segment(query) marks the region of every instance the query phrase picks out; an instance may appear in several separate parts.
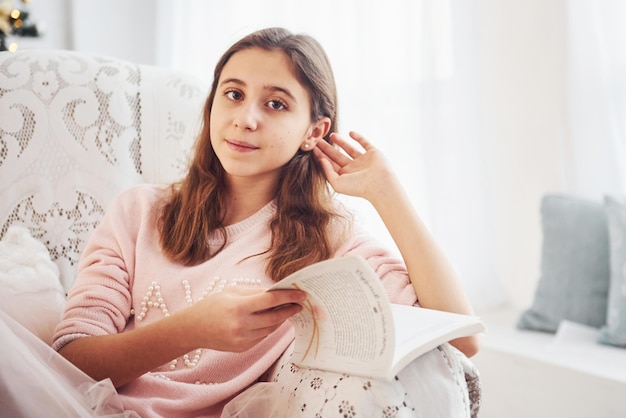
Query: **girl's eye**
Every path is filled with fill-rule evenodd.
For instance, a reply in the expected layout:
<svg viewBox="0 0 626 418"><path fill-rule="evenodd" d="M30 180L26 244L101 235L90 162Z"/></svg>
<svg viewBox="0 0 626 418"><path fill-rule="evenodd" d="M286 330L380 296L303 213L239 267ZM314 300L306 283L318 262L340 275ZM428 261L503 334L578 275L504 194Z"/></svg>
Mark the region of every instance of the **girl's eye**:
<svg viewBox="0 0 626 418"><path fill-rule="evenodd" d="M230 99L231 100L238 101L242 99L243 97L242 93L238 91L234 90L230 90L225 93L226 97Z"/></svg>
<svg viewBox="0 0 626 418"><path fill-rule="evenodd" d="M279 100L272 100L268 102L268 106L273 110L283 110L287 108L285 103Z"/></svg>

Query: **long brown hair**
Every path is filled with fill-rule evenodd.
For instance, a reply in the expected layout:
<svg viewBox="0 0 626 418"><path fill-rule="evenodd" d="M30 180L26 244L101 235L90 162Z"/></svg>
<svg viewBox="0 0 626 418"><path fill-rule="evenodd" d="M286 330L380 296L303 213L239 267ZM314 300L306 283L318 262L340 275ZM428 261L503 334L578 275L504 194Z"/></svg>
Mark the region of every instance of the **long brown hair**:
<svg viewBox="0 0 626 418"><path fill-rule="evenodd" d="M194 155L187 176L179 183L172 185L172 193L162 209L159 225L161 244L165 254L172 260L188 265L200 264L219 253L225 245L227 237L224 223L226 194L224 170L211 145L210 130L210 114L221 72L228 61L236 52L251 48L262 48L266 50L280 50L289 58L298 80L309 93L311 104L311 122L327 117L331 120L329 132L324 139L330 142L329 135L337 129L337 95L333 73L325 52L316 40L307 35L293 34L283 28L270 28L255 32L243 38L226 51L215 67L212 87L204 106L203 124L195 144ZM271 243L266 252L268 258L267 273L275 282L311 263L329 258L332 254L333 242L338 238L329 236L329 227L332 221L340 218L332 203L332 194L319 163L310 152L299 150L283 168L275 193L276 213L270 223ZM209 237L215 233L221 234L222 246L212 250L208 245Z"/></svg>

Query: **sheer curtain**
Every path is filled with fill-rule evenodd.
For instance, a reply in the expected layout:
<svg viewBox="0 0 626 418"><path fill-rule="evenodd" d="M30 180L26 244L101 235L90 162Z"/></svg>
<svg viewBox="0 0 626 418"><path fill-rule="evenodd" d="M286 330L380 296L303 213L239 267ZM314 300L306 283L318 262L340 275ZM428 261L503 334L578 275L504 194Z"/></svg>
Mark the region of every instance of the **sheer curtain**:
<svg viewBox="0 0 626 418"><path fill-rule="evenodd" d="M569 106L572 147L573 188L577 193L600 199L604 193L626 194L626 24L626 2L619 0L602 0L596 1L570 0L568 4Z"/></svg>
<svg viewBox="0 0 626 418"><path fill-rule="evenodd" d="M227 47L242 36L256 29L268 26L282 26L294 32L305 32L317 38L327 51L335 72L340 98L340 134L355 130L364 134L390 158L416 207L458 270L475 306L496 305L505 297L494 277L493 264L489 256L494 238L490 228L480 150L476 143L473 43L473 9L470 2L449 0L390 1L370 0L335 1L329 0L301 1L275 0L260 2L247 0L217 1L190 0L173 3L163 0L158 2L157 26L169 28L158 36L157 64L185 68L210 82L215 61ZM349 204L357 209L360 220L393 248L393 244L380 220L368 204L348 197Z"/></svg>

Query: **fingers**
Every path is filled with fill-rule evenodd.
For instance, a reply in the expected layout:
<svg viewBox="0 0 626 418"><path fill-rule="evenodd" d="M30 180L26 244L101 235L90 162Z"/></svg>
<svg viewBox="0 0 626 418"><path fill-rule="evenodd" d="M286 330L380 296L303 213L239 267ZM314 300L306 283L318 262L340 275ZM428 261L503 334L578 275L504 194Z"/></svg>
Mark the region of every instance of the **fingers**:
<svg viewBox="0 0 626 418"><path fill-rule="evenodd" d="M344 165L361 155L362 151L353 146L351 142L348 141L335 132L331 136L332 141L342 149L350 158L346 158L344 154L338 151L344 158L346 160ZM352 138L352 131L350 135Z"/></svg>
<svg viewBox="0 0 626 418"><path fill-rule="evenodd" d="M231 288L217 294L212 295L193 305L188 309L195 309L193 313L206 328L206 332L201 333L208 339L201 345L208 348L224 351L240 352L249 349L283 325L288 319L302 310L302 306L307 296L305 292L296 289L269 291L264 291L257 289ZM219 312L219 316L210 313Z"/></svg>
<svg viewBox="0 0 626 418"><path fill-rule="evenodd" d="M341 168L338 164L333 162L324 152L320 150L319 145L313 151L315 156L320 163L324 172L325 177L330 183L332 185L339 175L339 171ZM333 147L328 144L325 145L331 148Z"/></svg>
<svg viewBox="0 0 626 418"><path fill-rule="evenodd" d="M341 150L344 146L345 141L334 132L331 136L332 142L342 148L337 148L325 141L318 141L316 148L315 149L317 158L325 158L333 164L333 167L336 171L351 161L348 155L344 154Z"/></svg>
<svg viewBox="0 0 626 418"><path fill-rule="evenodd" d="M313 151L315 156L320 163L324 172L326 178L333 188L337 187L339 178L343 175L356 170L363 169L362 165L354 164L355 161L361 161L363 156L369 151L375 150L372 144L362 135L352 130L349 134L353 141L347 140L336 133L332 133L330 138L334 146L325 141L319 141Z"/></svg>
<svg viewBox="0 0 626 418"><path fill-rule="evenodd" d="M332 134L333 142L340 146L352 159L354 159L363 154L363 150L366 152L371 149L373 149L373 147L369 141L362 135L354 131L350 131L349 135L353 139L362 147L356 147L349 141L345 139L336 133Z"/></svg>
<svg viewBox="0 0 626 418"><path fill-rule="evenodd" d="M305 301L307 296L304 291L296 290L285 289L281 290L275 290L258 294L251 300L249 305L252 311L249 327L253 329L261 329L277 327L292 316L299 312L302 308L301 304Z"/></svg>
<svg viewBox="0 0 626 418"><path fill-rule="evenodd" d="M252 348L263 340L269 335L278 330L285 322L285 321L263 328L246 329L244 333L238 335L236 331L230 333L234 344L234 348L228 351L242 352Z"/></svg>
<svg viewBox="0 0 626 418"><path fill-rule="evenodd" d="M319 141L316 149L321 150L326 157L338 167L342 167L363 154L363 150L366 152L374 148L372 144L362 135L356 132L352 131L349 134L352 139L360 145L360 147L353 146L353 143L347 140L336 133L331 133L331 141L340 148L334 147L325 141Z"/></svg>
<svg viewBox="0 0 626 418"><path fill-rule="evenodd" d="M294 289L278 289L276 290L268 291L256 294L254 300L250 305L252 310L257 313L262 312L276 310L279 308L291 305L298 305L304 302L307 296L306 292Z"/></svg>
<svg viewBox="0 0 626 418"><path fill-rule="evenodd" d="M277 327L294 315L298 313L302 310L302 305L298 304L285 304L267 310L255 312L254 325L256 325L255 329L263 330L264 329Z"/></svg>
<svg viewBox="0 0 626 418"><path fill-rule="evenodd" d="M281 290L266 292L262 296L270 296L266 298L272 306L259 310L253 312L241 325L241 333L233 332L233 336L240 335L242 342L241 347L250 347L259 342L264 338L275 331L290 318L302 310L302 304L306 297L306 293L301 291Z"/></svg>
<svg viewBox="0 0 626 418"><path fill-rule="evenodd" d="M350 136L361 145L366 152L374 148L372 144L362 135L354 131L350 131Z"/></svg>

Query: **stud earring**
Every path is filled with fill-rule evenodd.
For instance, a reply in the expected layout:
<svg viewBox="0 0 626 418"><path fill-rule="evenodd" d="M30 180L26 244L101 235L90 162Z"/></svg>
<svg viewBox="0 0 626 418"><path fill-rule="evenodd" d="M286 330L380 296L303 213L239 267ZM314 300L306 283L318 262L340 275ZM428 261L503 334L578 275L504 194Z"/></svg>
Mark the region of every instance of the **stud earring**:
<svg viewBox="0 0 626 418"><path fill-rule="evenodd" d="M305 149L308 149L309 148L309 144L307 143L305 143L304 146Z"/></svg>

